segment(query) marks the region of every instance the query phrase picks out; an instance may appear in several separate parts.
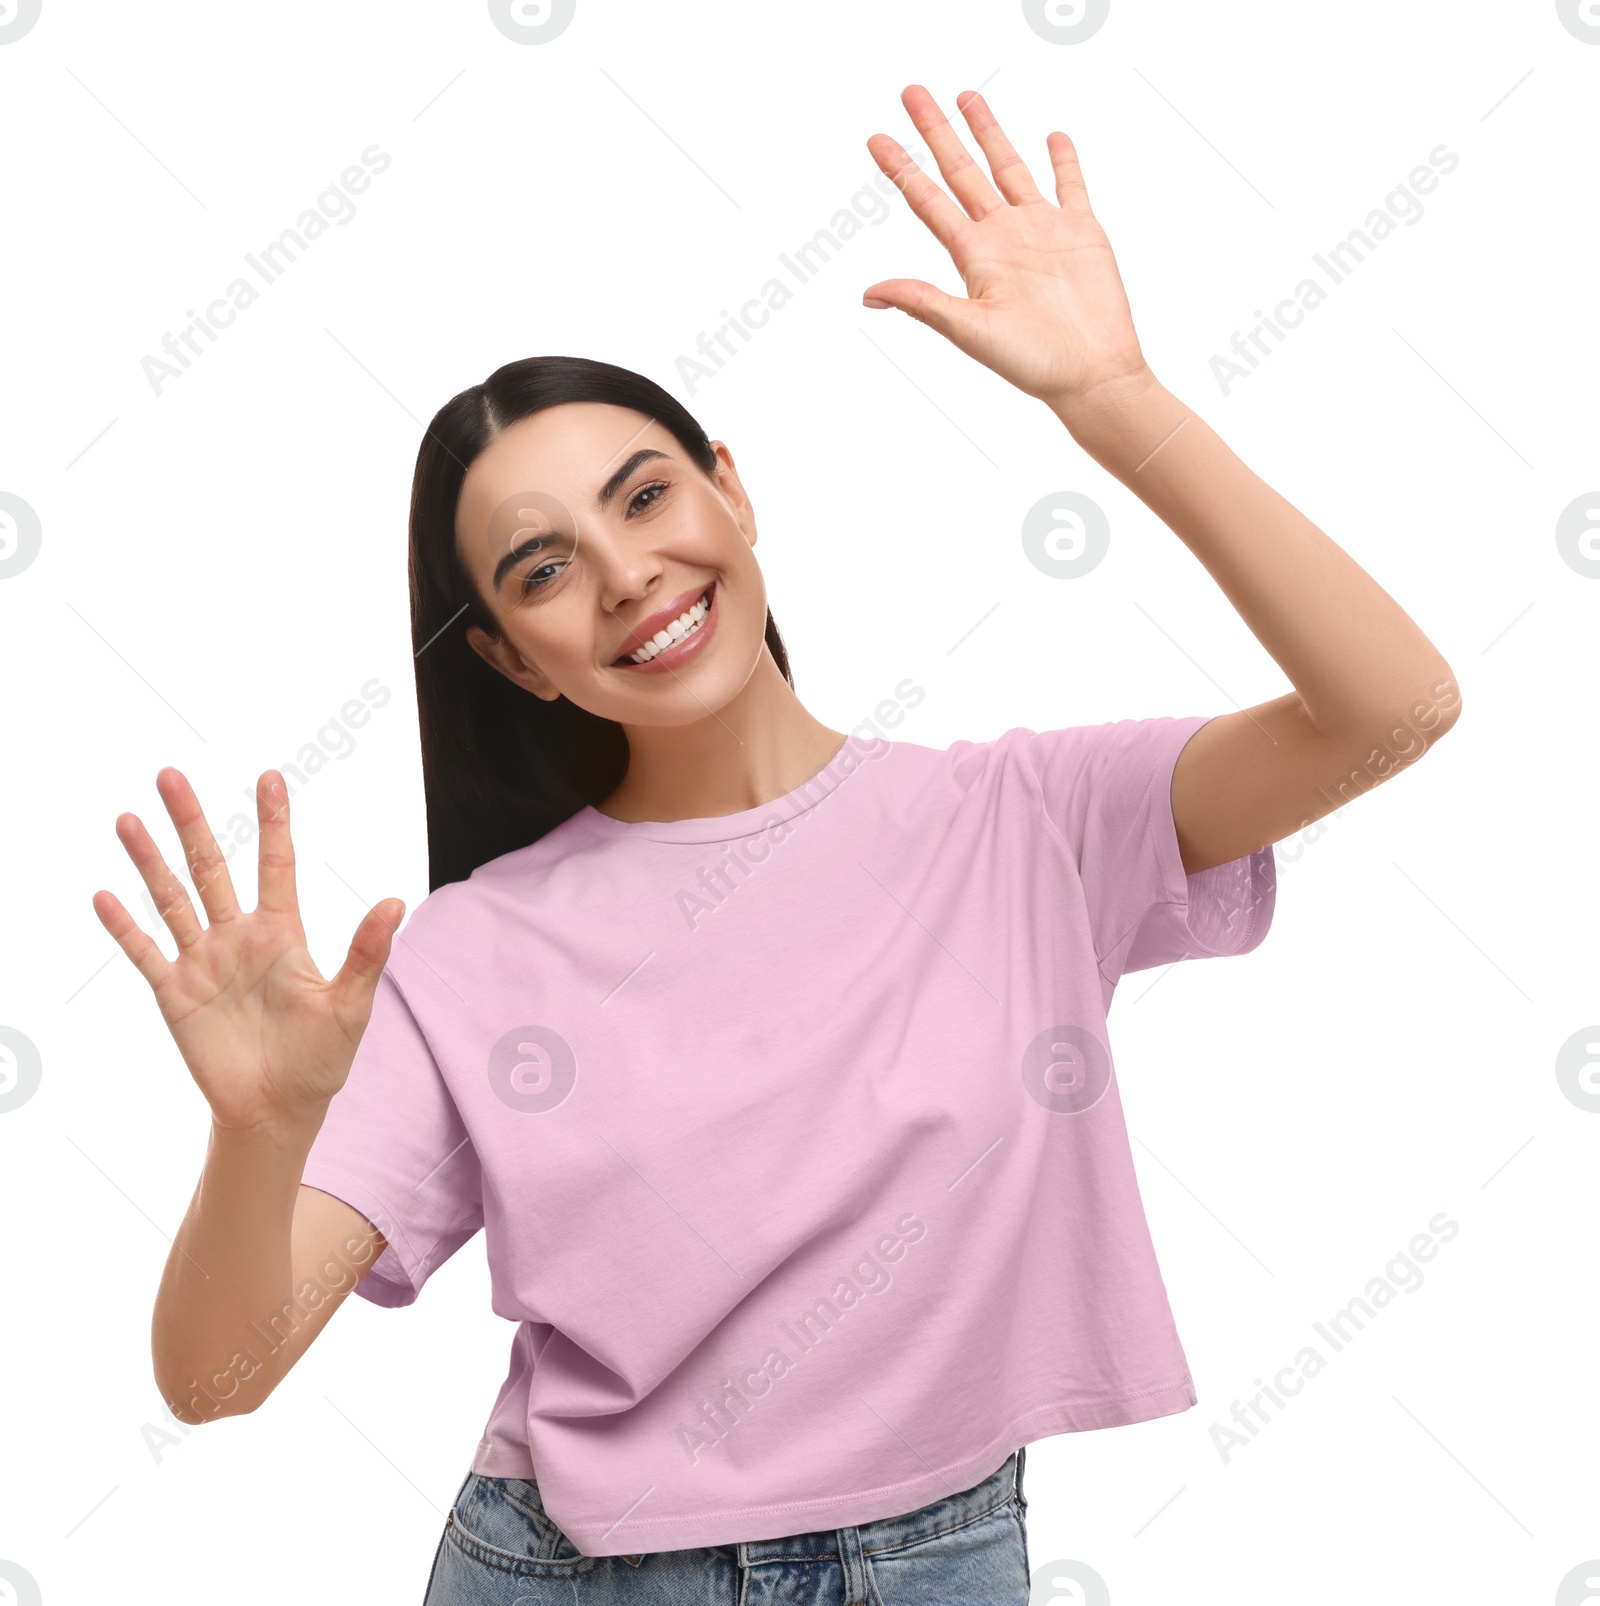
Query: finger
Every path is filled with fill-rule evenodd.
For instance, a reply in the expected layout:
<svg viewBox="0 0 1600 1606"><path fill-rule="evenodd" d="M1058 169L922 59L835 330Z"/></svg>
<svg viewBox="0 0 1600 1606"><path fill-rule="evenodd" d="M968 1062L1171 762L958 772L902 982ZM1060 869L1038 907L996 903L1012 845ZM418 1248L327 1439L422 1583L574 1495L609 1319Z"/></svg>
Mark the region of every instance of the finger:
<svg viewBox="0 0 1600 1606"><path fill-rule="evenodd" d="M153 989L157 987L170 966L158 946L138 925L114 894L103 890L96 893L92 902L98 918Z"/></svg>
<svg viewBox="0 0 1600 1606"><path fill-rule="evenodd" d="M382 901L368 912L356 929L344 962L332 981L336 1012L341 1020L360 1026L370 1013L372 997L379 977L388 960L393 937L405 913L404 900L390 898Z"/></svg>
<svg viewBox="0 0 1600 1606"><path fill-rule="evenodd" d="M863 297L863 304L877 308L894 307L925 323L959 345L956 335L971 305L968 301L950 295L925 281L906 279L882 281L868 288Z"/></svg>
<svg viewBox="0 0 1600 1606"><path fill-rule="evenodd" d="M1016 204L1042 204L1045 200L1037 188L1025 161L1017 153L979 92L967 91L957 97L957 105L962 111L988 162L996 184L1009 203Z"/></svg>
<svg viewBox="0 0 1600 1606"><path fill-rule="evenodd" d="M929 92L922 85L911 85L902 93L902 101L919 132L926 140L949 187L971 218L977 220L1007 204L973 159Z"/></svg>
<svg viewBox="0 0 1600 1606"><path fill-rule="evenodd" d="M141 876L159 914L177 943L181 954L200 939L202 930L187 890L170 869L146 828L136 815L129 812L116 817L116 832Z"/></svg>
<svg viewBox="0 0 1600 1606"><path fill-rule="evenodd" d="M189 873L211 924L219 924L233 920L241 912L226 864L192 787L184 775L172 766L158 772L156 783L184 850Z"/></svg>
<svg viewBox="0 0 1600 1606"><path fill-rule="evenodd" d="M1047 142L1055 175L1057 199L1064 210L1082 214L1091 213L1085 183L1074 144L1067 134L1057 131L1048 135Z"/></svg>
<svg viewBox="0 0 1600 1606"><path fill-rule="evenodd" d="M258 777L256 792L259 830L258 881L257 909L298 916L294 851L290 831L287 787L280 772L271 769Z"/></svg>
<svg viewBox="0 0 1600 1606"><path fill-rule="evenodd" d="M925 224L944 247L953 253L955 238L968 220L938 185L924 173L898 143L888 136L879 134L868 139L868 148L882 171L896 183L916 216Z"/></svg>

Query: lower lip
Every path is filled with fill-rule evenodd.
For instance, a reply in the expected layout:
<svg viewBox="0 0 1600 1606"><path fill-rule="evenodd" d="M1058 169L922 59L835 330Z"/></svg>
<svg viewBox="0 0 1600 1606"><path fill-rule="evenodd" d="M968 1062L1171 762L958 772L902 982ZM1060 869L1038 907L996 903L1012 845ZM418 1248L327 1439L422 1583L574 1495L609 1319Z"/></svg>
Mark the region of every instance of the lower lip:
<svg viewBox="0 0 1600 1606"><path fill-rule="evenodd" d="M625 661L612 667L627 672L644 675L676 671L702 653L715 629L719 616L718 606L720 586L710 587L710 604L706 616L698 628L689 636L663 650L650 660L642 664Z"/></svg>

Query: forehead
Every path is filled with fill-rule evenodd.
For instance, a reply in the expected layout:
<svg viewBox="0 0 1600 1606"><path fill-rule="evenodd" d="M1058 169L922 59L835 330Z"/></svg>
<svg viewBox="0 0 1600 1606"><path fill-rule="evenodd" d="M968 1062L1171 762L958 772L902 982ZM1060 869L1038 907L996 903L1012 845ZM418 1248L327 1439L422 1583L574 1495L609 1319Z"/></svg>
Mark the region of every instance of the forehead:
<svg viewBox="0 0 1600 1606"><path fill-rule="evenodd" d="M564 403L515 422L499 434L469 466L462 490L462 503L477 497L490 503L521 490L535 490L558 497L579 512L592 509L595 492L625 457L644 446L673 451L677 444L666 429L654 420L631 409L602 403Z"/></svg>
<svg viewBox="0 0 1600 1606"><path fill-rule="evenodd" d="M677 440L659 422L631 409L604 403L580 402L549 407L504 429L467 469L457 507L457 535L464 542L476 547L500 506L525 493L536 493L541 502L568 510L578 521L594 515L597 490L628 457L645 446L680 457Z"/></svg>

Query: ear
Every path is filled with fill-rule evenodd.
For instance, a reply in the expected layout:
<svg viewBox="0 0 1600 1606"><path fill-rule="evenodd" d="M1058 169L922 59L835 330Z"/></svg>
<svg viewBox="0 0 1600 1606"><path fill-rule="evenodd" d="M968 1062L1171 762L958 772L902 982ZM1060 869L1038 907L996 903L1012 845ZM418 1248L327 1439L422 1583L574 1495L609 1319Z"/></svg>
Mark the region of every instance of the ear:
<svg viewBox="0 0 1600 1606"><path fill-rule="evenodd" d="M715 440L710 443L718 458L717 482L748 542L752 547L757 542L758 534L753 508L738 476L731 453L725 442Z"/></svg>
<svg viewBox="0 0 1600 1606"><path fill-rule="evenodd" d="M466 638L470 646L484 661L518 686L547 702L557 700L561 694L543 671L523 657L521 653L505 639L491 636L476 624L467 627Z"/></svg>

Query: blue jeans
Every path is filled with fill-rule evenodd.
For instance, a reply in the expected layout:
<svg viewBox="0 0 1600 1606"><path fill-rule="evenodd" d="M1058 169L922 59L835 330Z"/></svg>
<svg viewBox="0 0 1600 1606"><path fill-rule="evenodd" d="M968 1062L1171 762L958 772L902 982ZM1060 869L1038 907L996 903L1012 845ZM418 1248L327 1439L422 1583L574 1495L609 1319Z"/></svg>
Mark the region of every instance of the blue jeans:
<svg viewBox="0 0 1600 1606"><path fill-rule="evenodd" d="M784 1538L626 1556L584 1557L544 1512L535 1481L468 1474L458 1494L437 1551L424 1606L604 1606L621 1601L667 1606L917 1606L924 1602L970 1606L1027 1606L1031 1588L1022 1482L1024 1447L981 1483L903 1515L834 1531L815 1531Z"/></svg>

